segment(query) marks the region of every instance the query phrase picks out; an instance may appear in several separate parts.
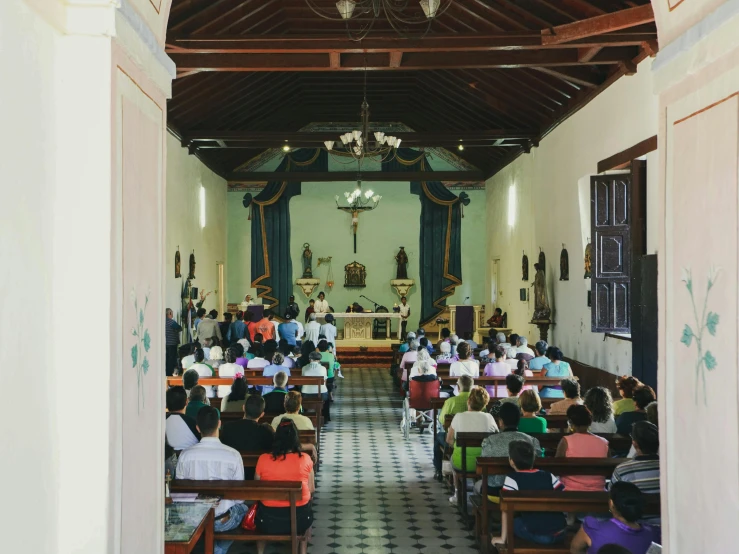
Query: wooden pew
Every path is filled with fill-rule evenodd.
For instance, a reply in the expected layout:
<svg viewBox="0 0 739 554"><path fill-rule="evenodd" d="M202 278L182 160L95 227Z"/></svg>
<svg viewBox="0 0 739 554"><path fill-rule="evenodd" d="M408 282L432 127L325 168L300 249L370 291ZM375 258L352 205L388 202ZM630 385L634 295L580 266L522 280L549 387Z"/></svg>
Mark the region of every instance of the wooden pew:
<svg viewBox="0 0 739 554"><path fill-rule="evenodd" d="M313 385L321 385L326 383L324 377L305 377L301 376L288 378L288 385L294 386ZM233 379L229 377L228 378L208 377L203 377L199 379L198 384L204 386L233 385ZM270 377L255 377L247 380L248 386L273 386L273 379ZM182 386L182 377L166 377L166 386Z"/></svg>
<svg viewBox="0 0 739 554"><path fill-rule="evenodd" d="M567 536L565 542L558 545L546 546L526 541L515 537L513 532L514 516L515 512L560 512L583 513L607 513L609 493L605 492L559 492L503 491L501 495L501 512L505 514L506 524L506 544L495 544L498 554L569 554L571 537ZM647 494L644 514L651 516L660 515L660 494Z"/></svg>
<svg viewBox="0 0 739 554"><path fill-rule="evenodd" d="M240 480L236 481L218 480L182 480L176 479L170 483L170 492L181 493L195 493L211 496L218 496L230 500L263 501L286 501L290 502L291 524L291 533L287 535L265 535L255 531L247 531L240 526L233 530L215 535L218 540L230 540L244 542L254 542L258 541L273 542L291 542L291 554L298 554L300 544L309 540L311 533L310 529L303 535L297 535L296 503L302 496L302 483L298 481L248 481Z"/></svg>
<svg viewBox="0 0 739 554"><path fill-rule="evenodd" d="M476 532L482 552L489 552L490 540L488 525L488 513L492 503L488 499L488 475L508 475L511 471L508 457L477 457L476 474L482 477L482 487L479 502L479 506L475 506L476 510L475 524ZM545 470L559 477L574 475L595 475L610 478L616 466L624 462L624 458L536 458L535 464L536 469Z"/></svg>
<svg viewBox="0 0 739 554"><path fill-rule="evenodd" d="M530 377L525 379L525 386L559 386L562 378ZM505 377L491 377L482 376L474 378L475 385L484 386L500 386L505 387ZM443 385L454 385L458 379L458 377L452 377L439 375L437 365L437 374L441 378ZM562 400L562 398L558 398L554 400Z"/></svg>
<svg viewBox="0 0 739 554"><path fill-rule="evenodd" d="M494 433L473 432L475 433L455 433L455 442L461 449L461 473L462 483L466 484L467 473L466 468L466 448L481 447L483 440ZM553 456L560 441L565 434L559 433L526 433L539 441L540 445L549 456ZM613 452L627 451L631 442L631 438L623 435L607 434L596 434L609 441L609 446ZM459 504L463 514L467 516L466 495L466 486L462 486L458 488Z"/></svg>
<svg viewBox="0 0 739 554"><path fill-rule="evenodd" d="M239 451L242 457L244 468L255 468L257 464L259 457L264 454L269 454L272 452L251 452ZM300 444L311 444L316 446L316 436L314 431L302 430L299 433Z"/></svg>

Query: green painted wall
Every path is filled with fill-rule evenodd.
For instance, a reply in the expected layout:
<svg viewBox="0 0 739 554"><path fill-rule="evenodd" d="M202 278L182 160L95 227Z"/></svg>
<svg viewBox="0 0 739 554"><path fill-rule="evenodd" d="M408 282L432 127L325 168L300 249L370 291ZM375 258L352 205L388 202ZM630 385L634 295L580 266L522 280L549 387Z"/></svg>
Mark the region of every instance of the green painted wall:
<svg viewBox="0 0 739 554"><path fill-rule="evenodd" d="M342 200L344 191L354 190L354 182L307 183L302 186L302 194L291 199L291 213L293 281L302 274L301 258L303 243L308 242L312 246L314 275L322 281L314 295L324 289L331 306L338 312L355 300L366 307L371 308L371 304L358 296L362 294L389 308L400 299L388 282L395 277L396 265L394 258L400 246L404 245L410 261L407 274L417 282L408 295L412 310L410 328L417 328L420 305L420 285L418 281L420 200L410 193L409 182L375 183L363 182L363 190L371 189L383 197L377 210L360 214L357 241L357 254L353 253L351 215L337 209L334 198L337 194ZM483 303L485 296L485 191L468 191L472 203L465 208L462 231L463 284L447 303L460 304L469 295L472 303ZM240 302L248 291L254 295L256 291L250 287L251 278L250 265L251 223L248 219L248 211L242 207L243 193L228 193L227 269L229 302ZM344 289L344 266L356 260L367 267L367 286L363 289ZM331 256L335 284L332 291L326 289L327 266L316 267L318 258ZM294 293L303 311L308 301L299 288L295 286ZM440 164L434 164L436 170L446 169Z"/></svg>

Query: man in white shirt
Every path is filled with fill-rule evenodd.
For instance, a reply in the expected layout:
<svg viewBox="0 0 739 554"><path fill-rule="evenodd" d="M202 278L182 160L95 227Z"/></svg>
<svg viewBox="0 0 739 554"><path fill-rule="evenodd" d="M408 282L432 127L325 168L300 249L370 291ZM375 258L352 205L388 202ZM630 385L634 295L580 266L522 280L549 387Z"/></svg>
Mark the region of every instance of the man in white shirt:
<svg viewBox="0 0 739 554"><path fill-rule="evenodd" d="M524 354L534 358L536 355L532 349L528 347L527 338L523 336L519 336L518 338L516 352L517 350L517 354Z"/></svg>
<svg viewBox="0 0 739 554"><path fill-rule="evenodd" d="M410 307L407 303L407 299L404 295L401 299L401 304L399 307L399 313L401 316L401 335L400 337L401 341L404 341L407 333L407 325L409 317L411 312Z"/></svg>
<svg viewBox="0 0 739 554"><path fill-rule="evenodd" d="M319 314L324 314L329 313L330 310L328 302L325 300L325 296L324 292L320 292L316 301L314 305L314 313Z"/></svg>
<svg viewBox="0 0 739 554"><path fill-rule="evenodd" d="M271 324L273 325L274 329L274 339L279 341L279 337L280 337L278 330L278 328L280 324L280 322L274 319L274 313L272 310L268 310L265 314Z"/></svg>
<svg viewBox="0 0 739 554"><path fill-rule="evenodd" d="M298 343L299 342L301 342L303 337L305 333L305 329L303 324L297 319L296 320L295 318L294 323L296 323L298 327L297 335L296 335Z"/></svg>
<svg viewBox="0 0 739 554"><path fill-rule="evenodd" d="M321 353L317 352L310 352L309 357L310 363L302 368L302 377L324 377L323 385L303 385L301 388L302 395L306 398L314 398L323 400L323 414L325 423L330 423L330 402L327 385L325 384L327 376L327 369L321 363Z"/></svg>
<svg viewBox="0 0 739 554"><path fill-rule="evenodd" d="M334 321L334 316L331 314L327 314L325 318L325 324L320 326L319 336L323 335L328 343L332 344L334 348L334 354L336 351L336 342L337 330L333 323Z"/></svg>
<svg viewBox="0 0 739 554"><path fill-rule="evenodd" d="M179 457L176 473L177 479L207 480L244 480L243 460L240 453L233 448L223 445L218 437L220 426L219 411L209 405L200 409L197 416L197 427L202 437L201 442L183 451ZM215 533L233 530L240 526L247 511L247 507L242 501L222 500L215 507L215 518L214 529ZM214 554L226 554L233 541L215 541Z"/></svg>
<svg viewBox="0 0 739 554"><path fill-rule="evenodd" d="M314 343L314 345L318 343L318 339L320 332L321 326L316 320L316 315L314 312L310 317L309 323L305 327L305 340L310 341Z"/></svg>
<svg viewBox="0 0 739 554"><path fill-rule="evenodd" d="M165 434L168 444L174 449L179 451L193 446L199 442L200 438L196 423L191 417L185 415L185 411L187 403L187 394L184 388L180 386L173 386L168 389L166 393L166 405L168 412L166 416L165 429Z"/></svg>

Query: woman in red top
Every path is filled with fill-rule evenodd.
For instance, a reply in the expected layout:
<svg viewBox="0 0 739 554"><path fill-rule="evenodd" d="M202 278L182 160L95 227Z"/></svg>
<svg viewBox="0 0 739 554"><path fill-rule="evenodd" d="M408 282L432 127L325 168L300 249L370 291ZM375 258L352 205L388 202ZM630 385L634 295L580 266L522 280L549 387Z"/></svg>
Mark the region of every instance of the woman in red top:
<svg viewBox="0 0 739 554"><path fill-rule="evenodd" d="M315 489L313 463L310 455L302 452L298 431L292 420L284 418L277 427L271 454L260 455L255 471L255 479L269 481L300 481L302 485L302 497L297 500L297 533L302 534L311 527L313 520L311 504L311 496ZM291 531L289 501L265 501L260 502L256 517L256 527L262 534L289 535ZM266 544L258 541L258 553L263 554Z"/></svg>

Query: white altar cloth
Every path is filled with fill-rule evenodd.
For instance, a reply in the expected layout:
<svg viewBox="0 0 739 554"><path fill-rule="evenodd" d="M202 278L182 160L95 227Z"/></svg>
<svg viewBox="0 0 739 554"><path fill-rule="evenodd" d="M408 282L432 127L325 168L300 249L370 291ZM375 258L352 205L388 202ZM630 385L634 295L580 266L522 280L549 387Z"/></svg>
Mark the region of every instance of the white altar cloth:
<svg viewBox="0 0 739 554"><path fill-rule="evenodd" d="M368 312L358 313L336 312L332 314L335 319L344 319L344 336L343 340L373 340L373 323L375 319L388 319L388 324L386 327L386 338L389 339L391 334L391 320L396 319L401 320L401 315L398 313L380 313ZM325 314L316 314L318 320L321 322L325 321ZM400 326L399 324L395 337L399 340Z"/></svg>

